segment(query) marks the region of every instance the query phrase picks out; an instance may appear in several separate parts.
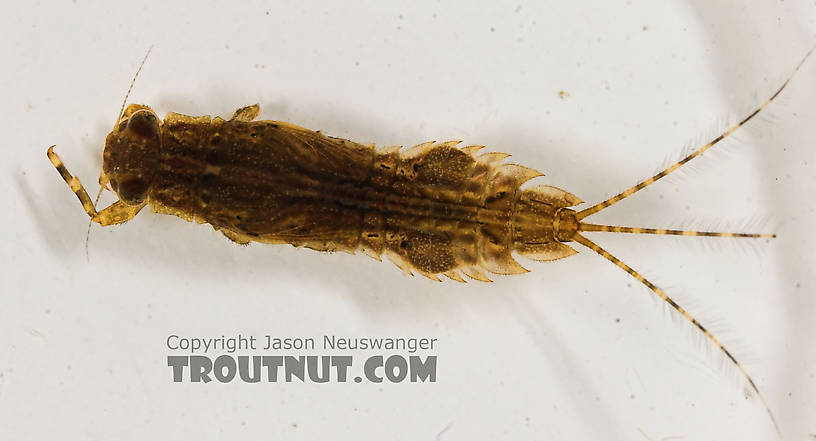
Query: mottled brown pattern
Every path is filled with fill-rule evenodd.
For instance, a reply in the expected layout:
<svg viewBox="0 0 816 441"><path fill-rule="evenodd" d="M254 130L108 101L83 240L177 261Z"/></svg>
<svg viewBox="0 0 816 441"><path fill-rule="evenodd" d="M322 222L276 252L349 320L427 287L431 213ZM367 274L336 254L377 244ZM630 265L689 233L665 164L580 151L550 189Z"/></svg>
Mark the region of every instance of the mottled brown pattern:
<svg viewBox="0 0 816 441"><path fill-rule="evenodd" d="M156 212L175 215L187 220L210 224L234 242L286 243L322 251L364 252L375 258L385 255L404 270L436 278L439 273L461 281L461 273L480 280L488 280L485 273L510 274L526 272L511 256L513 250L538 260L550 260L571 255L575 251L554 239L553 223L557 209L581 202L575 197L551 186L520 190L521 183L541 174L528 168L501 162L507 155L494 153L478 154L479 146L457 147L458 142L429 143L406 149L392 148L378 149L281 122L253 120L258 111L257 105L241 109L229 120L170 113L160 124L148 107L131 104L107 142L105 175L118 184L125 174L139 182L149 181L145 201ZM134 151L153 153L152 162L142 168L118 166L122 158ZM154 126L145 127L144 121L154 121ZM151 148L143 147L158 136Z"/></svg>

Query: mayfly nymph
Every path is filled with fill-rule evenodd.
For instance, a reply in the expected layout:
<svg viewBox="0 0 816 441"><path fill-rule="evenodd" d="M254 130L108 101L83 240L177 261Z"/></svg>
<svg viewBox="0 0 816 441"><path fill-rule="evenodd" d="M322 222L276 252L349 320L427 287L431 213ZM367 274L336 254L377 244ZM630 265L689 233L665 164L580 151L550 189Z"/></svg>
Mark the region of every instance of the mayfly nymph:
<svg viewBox="0 0 816 441"><path fill-rule="evenodd" d="M103 226L125 223L147 205L156 213L175 215L185 220L206 223L240 245L255 242L292 245L322 251L362 252L379 260L383 254L403 270L439 280L440 274L464 283L463 275L480 281L490 281L486 273L507 275L528 272L513 258L512 253L537 261L552 261L577 253L568 243L574 241L601 255L637 279L703 333L740 371L777 426L773 415L750 375L717 338L661 289L582 234L586 232L609 232L757 238L771 238L772 234L704 232L600 225L584 222L587 217L626 198L671 173L736 131L775 99L793 77L793 73L776 92L749 115L716 138L654 176L606 200L580 210L574 207L583 203L576 195L546 184L522 189L522 184L543 174L528 167L503 162L509 155L497 152L479 153L483 146L459 146L459 141L425 143L405 150L399 147L380 148L330 136L285 122L257 120L258 104L238 109L230 119L168 113L163 121L148 106L132 104L125 108L105 143L100 184L118 194L118 200L99 212L80 181L70 174L51 146L46 155L79 199L91 220ZM811 52L795 68L797 72Z"/></svg>

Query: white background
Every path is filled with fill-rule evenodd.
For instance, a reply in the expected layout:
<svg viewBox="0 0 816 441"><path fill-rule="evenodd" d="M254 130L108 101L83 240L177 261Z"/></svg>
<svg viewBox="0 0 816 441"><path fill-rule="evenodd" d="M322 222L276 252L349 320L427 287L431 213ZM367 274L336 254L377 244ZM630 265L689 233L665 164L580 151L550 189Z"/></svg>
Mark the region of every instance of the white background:
<svg viewBox="0 0 816 441"><path fill-rule="evenodd" d="M759 401L745 398L742 376L692 328L625 273L577 244L580 254L555 263L523 262L530 274L496 278L496 283L435 283L362 256L324 254L285 246L236 246L208 227L145 211L124 226L91 230L88 262L84 251L87 216L44 155L51 143L94 194L103 145L137 65L150 45L155 45L130 98L158 111L229 116L236 107L259 102L262 118L288 121L336 136L387 145L458 139L514 154L512 159L548 174L540 182L565 188L592 204L648 176L686 145L724 128L723 118L743 116L777 87L814 42L816 10L812 1L712 1L454 2L278 2L274 3L76 2L5 4L0 22L0 88L2 92L0 302L0 438L20 440L269 439L389 439L412 440L532 439L550 440L771 439L774 431ZM780 234L773 242L593 234L594 240L659 284L721 337L754 377L778 419L786 440L808 440L816 434L816 307L814 266L816 59L811 59L774 104L725 144L693 162L693 166L597 216L592 221L644 226L743 227ZM286 336L426 336L438 338L439 378L436 384L172 384L165 345L167 334L207 337L240 333Z"/></svg>

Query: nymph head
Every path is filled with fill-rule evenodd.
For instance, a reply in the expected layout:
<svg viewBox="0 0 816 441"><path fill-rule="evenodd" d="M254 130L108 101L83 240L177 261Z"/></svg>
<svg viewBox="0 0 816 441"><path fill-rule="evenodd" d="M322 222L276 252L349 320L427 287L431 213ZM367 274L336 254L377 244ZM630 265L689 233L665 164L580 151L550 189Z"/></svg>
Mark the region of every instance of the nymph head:
<svg viewBox="0 0 816 441"><path fill-rule="evenodd" d="M107 136L103 156L103 179L107 179L111 187L119 196L122 201L130 205L141 205L145 200L158 164L161 141L161 122L152 109L144 105L131 104L126 109L113 131Z"/></svg>

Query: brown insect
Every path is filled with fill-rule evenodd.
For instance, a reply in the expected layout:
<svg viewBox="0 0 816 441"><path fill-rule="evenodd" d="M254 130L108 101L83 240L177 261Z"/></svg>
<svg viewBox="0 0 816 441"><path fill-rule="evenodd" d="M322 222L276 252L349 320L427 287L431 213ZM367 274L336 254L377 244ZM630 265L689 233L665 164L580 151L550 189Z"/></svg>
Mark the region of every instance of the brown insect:
<svg viewBox="0 0 816 441"><path fill-rule="evenodd" d="M439 282L439 274L464 283L464 276L488 282L487 273L506 275L528 272L512 257L512 252L536 261L552 261L577 253L567 243L575 241L606 258L642 283L702 332L740 370L779 430L774 416L750 375L714 335L663 291L620 260L584 236L583 232L608 232L695 236L771 238L775 235L689 231L601 225L584 222L587 217L626 198L681 167L736 131L774 100L793 77L792 73L777 91L747 117L683 159L650 178L602 202L580 210L572 208L583 203L578 197L558 188L545 185L522 189L522 184L543 174L524 166L502 162L509 154L494 152L478 154L483 146L458 147L459 141L439 143L430 142L407 149L375 147L329 136L285 122L255 120L260 110L257 104L238 109L230 119L169 113L162 122L148 106L131 104L121 113L105 144L100 185L117 193L119 200L99 212L79 180L71 175L51 146L46 155L79 199L92 221L104 226L126 223L148 204L154 212L174 215L191 222L206 223L240 245L255 242L292 245L322 251L363 252L376 259L386 256L407 273L416 272ZM807 53L793 72L797 72L811 52Z"/></svg>

